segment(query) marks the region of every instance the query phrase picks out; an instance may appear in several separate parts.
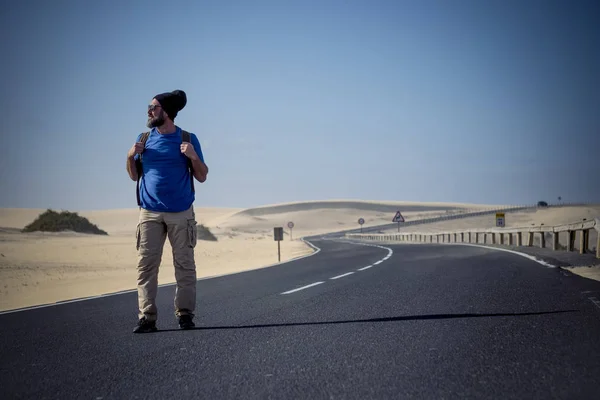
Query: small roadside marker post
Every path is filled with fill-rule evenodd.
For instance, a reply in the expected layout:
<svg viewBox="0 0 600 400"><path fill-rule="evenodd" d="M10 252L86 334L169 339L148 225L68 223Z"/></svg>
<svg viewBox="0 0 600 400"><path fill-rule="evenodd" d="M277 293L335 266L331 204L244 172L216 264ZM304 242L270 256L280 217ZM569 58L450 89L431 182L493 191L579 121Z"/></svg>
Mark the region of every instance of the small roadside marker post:
<svg viewBox="0 0 600 400"><path fill-rule="evenodd" d="M362 234L362 226L364 223L365 222L363 218L361 218L363 217L359 218L358 223L360 224L361 228L360 227L361 231L360 231Z"/></svg>
<svg viewBox="0 0 600 400"><path fill-rule="evenodd" d="M283 240L283 227L275 227L274 230L274 240L277 241L278 249L278 262L282 261L281 260L280 253L280 241Z"/></svg>
<svg viewBox="0 0 600 400"><path fill-rule="evenodd" d="M405 222L405 220L403 216L402 216L400 211L398 210L394 217L392 221L398 223L398 233L400 230L400 222Z"/></svg>
<svg viewBox="0 0 600 400"><path fill-rule="evenodd" d="M287 225L290 230L290 240L293 240L292 231L292 230L294 226L294 224L291 220Z"/></svg>

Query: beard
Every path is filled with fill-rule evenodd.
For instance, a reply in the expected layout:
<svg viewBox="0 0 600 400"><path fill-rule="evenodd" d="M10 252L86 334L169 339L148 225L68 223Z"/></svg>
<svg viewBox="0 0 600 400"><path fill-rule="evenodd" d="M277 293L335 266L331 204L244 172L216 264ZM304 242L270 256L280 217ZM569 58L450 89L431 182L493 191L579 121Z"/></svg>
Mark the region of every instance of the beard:
<svg viewBox="0 0 600 400"><path fill-rule="evenodd" d="M149 128L153 128L161 126L165 123L165 118L164 118L162 113L158 116L153 118L151 117L148 118L146 125Z"/></svg>

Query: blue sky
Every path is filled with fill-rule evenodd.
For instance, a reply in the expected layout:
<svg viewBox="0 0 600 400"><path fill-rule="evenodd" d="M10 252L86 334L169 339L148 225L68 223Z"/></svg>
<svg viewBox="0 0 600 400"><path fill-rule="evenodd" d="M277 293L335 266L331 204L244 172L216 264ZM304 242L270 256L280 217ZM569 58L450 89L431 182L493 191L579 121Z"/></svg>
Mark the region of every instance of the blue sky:
<svg viewBox="0 0 600 400"><path fill-rule="evenodd" d="M24 207L84 210L136 207L135 186L125 172L125 155L139 133L145 130L146 106L157 93L182 88L188 95L188 105L177 115L176 124L198 135L210 173L206 183L197 185L196 206L248 207L290 201L332 199L360 199L518 204L557 199L600 202L600 6L594 1L241 1L103 2L27 0L4 5L0 13L3 64L2 131L0 138L0 207Z"/></svg>

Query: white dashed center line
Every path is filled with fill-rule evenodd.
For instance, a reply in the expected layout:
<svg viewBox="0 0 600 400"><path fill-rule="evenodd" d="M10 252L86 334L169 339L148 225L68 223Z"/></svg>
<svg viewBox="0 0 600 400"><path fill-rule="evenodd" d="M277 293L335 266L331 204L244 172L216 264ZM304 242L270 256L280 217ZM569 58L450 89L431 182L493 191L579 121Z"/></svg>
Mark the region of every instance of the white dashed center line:
<svg viewBox="0 0 600 400"><path fill-rule="evenodd" d="M332 280L333 280L344 277L355 273L353 272L350 272L340 275L330 278Z"/></svg>
<svg viewBox="0 0 600 400"><path fill-rule="evenodd" d="M288 291L281 293L282 294L288 294L292 293L305 289L318 285L324 283L324 282L320 281L322 282L316 282L305 286Z"/></svg>
<svg viewBox="0 0 600 400"><path fill-rule="evenodd" d="M370 265L357 269L357 271L363 271L373 267L382 263L387 260L392 256L393 252L391 248L375 245L352 242L339 240L335 240L335 241L347 243L357 245L380 248L388 251L388 254L383 258ZM317 282L298 288L281 293L283 295L292 293L306 289L320 284L325 283L321 281L322 282ZM329 278L330 280L334 280L354 274L356 272L350 272ZM306 241L315 248L317 247Z"/></svg>

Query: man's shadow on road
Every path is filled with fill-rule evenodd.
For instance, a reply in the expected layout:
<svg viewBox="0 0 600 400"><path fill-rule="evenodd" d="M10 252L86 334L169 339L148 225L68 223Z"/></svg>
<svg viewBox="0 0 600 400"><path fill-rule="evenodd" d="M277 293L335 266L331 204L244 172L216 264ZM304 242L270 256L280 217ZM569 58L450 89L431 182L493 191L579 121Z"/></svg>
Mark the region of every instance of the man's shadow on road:
<svg viewBox="0 0 600 400"><path fill-rule="evenodd" d="M398 322L403 321L436 320L475 318L508 317L516 317L579 312L579 310L559 310L557 311L525 312L526 313L476 313L454 314L439 314L408 316L388 317L365 319L352 320L330 321L304 322L244 325L218 326L197 326L188 330L228 330L241 329L272 328L298 326L334 325L341 324L366 323ZM183 331L183 329L159 329L156 333L164 332Z"/></svg>

